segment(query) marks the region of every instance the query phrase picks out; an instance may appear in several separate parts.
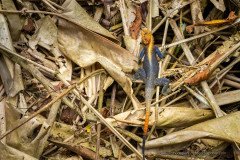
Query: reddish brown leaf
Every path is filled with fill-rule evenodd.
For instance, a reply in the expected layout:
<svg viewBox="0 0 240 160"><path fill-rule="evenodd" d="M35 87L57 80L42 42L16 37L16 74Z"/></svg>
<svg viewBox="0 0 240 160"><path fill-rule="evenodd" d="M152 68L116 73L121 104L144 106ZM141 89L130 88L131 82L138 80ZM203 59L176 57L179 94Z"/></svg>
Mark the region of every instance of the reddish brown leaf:
<svg viewBox="0 0 240 160"><path fill-rule="evenodd" d="M208 65L209 66L205 69L196 74L192 77L185 80L185 82L186 84L195 85L204 80L207 80L210 75L212 72L211 68L211 64L212 64L218 60L222 55L222 54L218 52L217 54L216 54L212 57L206 62L204 63Z"/></svg>
<svg viewBox="0 0 240 160"><path fill-rule="evenodd" d="M198 73L192 77L185 80L185 82L186 84L195 85L200 82L205 80L208 79L208 78L210 74L210 70L208 68Z"/></svg>
<svg viewBox="0 0 240 160"><path fill-rule="evenodd" d="M141 8L137 6L136 9L136 15L135 19L131 25L130 30L131 36L133 39L137 39L137 38L139 34L142 21Z"/></svg>

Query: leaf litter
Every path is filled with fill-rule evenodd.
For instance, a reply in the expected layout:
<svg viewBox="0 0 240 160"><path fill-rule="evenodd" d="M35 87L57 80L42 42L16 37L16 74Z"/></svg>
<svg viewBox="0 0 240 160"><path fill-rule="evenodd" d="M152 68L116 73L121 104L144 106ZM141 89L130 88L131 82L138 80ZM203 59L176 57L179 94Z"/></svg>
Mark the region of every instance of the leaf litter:
<svg viewBox="0 0 240 160"><path fill-rule="evenodd" d="M139 61L139 54L142 48L140 30L146 27L152 30L156 45L165 55L164 59L160 61L160 77L167 77L170 81L170 94L163 96L156 87L156 94L152 99L149 136L146 145L146 159L239 159L240 127L239 129L240 83L239 62L240 34L239 30L240 14L236 0L226 1L174 1L135 1L123 0L93 1L59 0L25 1L2 0L0 12L0 105L0 127L1 143L0 159L142 159L141 148L145 110L144 85L141 80L134 81L132 76L141 65Z"/></svg>

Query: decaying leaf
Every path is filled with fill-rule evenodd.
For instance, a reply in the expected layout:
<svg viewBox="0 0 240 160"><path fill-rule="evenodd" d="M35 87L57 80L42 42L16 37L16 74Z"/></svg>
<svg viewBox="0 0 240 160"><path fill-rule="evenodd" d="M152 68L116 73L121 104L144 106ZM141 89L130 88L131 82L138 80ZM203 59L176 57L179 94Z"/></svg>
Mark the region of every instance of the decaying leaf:
<svg viewBox="0 0 240 160"><path fill-rule="evenodd" d="M130 72L136 70L137 66L136 59L133 55L126 50L106 39L96 34L78 26L72 24L66 23L66 21L61 20L59 23L58 42L59 40L60 49L68 58L77 64L82 67L87 67L97 62L101 64L106 71L119 83L127 94L131 99L135 108L139 108L140 104L134 95L131 87L132 83L130 79L126 75L124 72Z"/></svg>
<svg viewBox="0 0 240 160"><path fill-rule="evenodd" d="M80 0L43 0L39 4L37 0L1 0L2 8L0 12L0 133L1 137L0 150L0 159L20 159L33 160L41 158L65 160L102 159L130 159L143 158L140 152L143 133L142 129L145 118L145 86L138 81L133 86L131 81L132 71L138 70L137 58L140 52L140 42L139 29L145 25L151 29L154 37L154 45L170 54L161 59L159 77L168 77L171 82L170 88L173 92L163 96L159 91L163 88L154 88L155 94L153 98L150 119L149 135L145 153L147 159L239 159L238 151L235 144L240 144L239 131L239 119L240 113L238 104L240 100L239 79L238 66L239 61L240 33L238 29L240 21L237 0L232 0L225 4L223 0L198 1L158 0L149 1L145 0L121 0L117 1L111 0L86 1ZM186 24L194 24L186 28L189 32L194 29L194 35L182 31ZM229 147L233 148L229 155L220 154L229 152ZM76 86L79 79L82 83ZM222 19L230 13L227 19ZM142 101L141 105L137 98Z"/></svg>
<svg viewBox="0 0 240 160"><path fill-rule="evenodd" d="M159 112L158 119L156 125L157 128L164 128L179 127L188 126L204 121L213 117L213 115L212 111L208 110L199 109L195 109L183 107L161 107L160 109L159 107ZM111 118L107 118L107 120L113 124L114 126L129 125L138 126L142 126L144 122L144 117L145 113L144 109L137 109L139 110L134 110L121 113ZM155 110L153 106L151 109L151 114L149 122L150 127L154 124L155 120Z"/></svg>
<svg viewBox="0 0 240 160"><path fill-rule="evenodd" d="M218 118L206 121L187 128L183 130L172 133L160 138L159 138L146 142L146 148L153 148L163 146L176 144L181 143L188 141L192 141L201 138L209 138L223 140L229 142L235 143L240 143L240 136L239 134L240 130L240 126L238 125L240 122L240 112L236 112L225 116Z"/></svg>
<svg viewBox="0 0 240 160"><path fill-rule="evenodd" d="M31 18L27 18L22 28L22 31L32 34L30 33L34 33L35 29L35 25L33 20Z"/></svg>
<svg viewBox="0 0 240 160"><path fill-rule="evenodd" d="M29 43L29 46L33 49L35 49L37 44L45 44L44 48L49 49L51 45L55 44L54 43L57 39L57 28L55 24L52 19L48 16L45 17L39 21L41 21L41 25L39 29L36 34L33 35Z"/></svg>

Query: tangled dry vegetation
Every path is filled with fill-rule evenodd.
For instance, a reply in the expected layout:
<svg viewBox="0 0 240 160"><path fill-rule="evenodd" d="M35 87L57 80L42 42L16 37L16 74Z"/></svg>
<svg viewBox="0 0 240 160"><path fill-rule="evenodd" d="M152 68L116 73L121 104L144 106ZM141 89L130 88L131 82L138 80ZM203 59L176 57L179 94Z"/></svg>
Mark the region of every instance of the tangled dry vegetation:
<svg viewBox="0 0 240 160"><path fill-rule="evenodd" d="M138 56L142 47L140 34L141 28L146 27L152 31L156 44L166 56L159 64L159 77L168 77L171 81L170 87L171 91L166 97L160 94L158 86L152 103L149 135L146 144L146 159L187 159L196 160L225 159L240 160L240 152L239 148L240 138L240 84L239 61L240 35L239 28L240 0L149 0L36 0L1 0L0 19L0 131L1 138L0 147L0 159L24 159L28 160L41 159L132 159L141 158L142 127L144 122L144 84L140 81L132 81L132 75L138 68Z"/></svg>

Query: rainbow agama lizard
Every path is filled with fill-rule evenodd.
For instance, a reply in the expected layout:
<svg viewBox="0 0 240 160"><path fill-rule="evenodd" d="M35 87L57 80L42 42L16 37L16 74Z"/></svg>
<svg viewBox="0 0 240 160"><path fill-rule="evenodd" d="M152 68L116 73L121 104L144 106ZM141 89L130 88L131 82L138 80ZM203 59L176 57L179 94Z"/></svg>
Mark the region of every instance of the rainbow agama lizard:
<svg viewBox="0 0 240 160"><path fill-rule="evenodd" d="M143 67L139 69L138 70L134 75L134 79L142 79L145 84L145 94L146 110L144 126L143 131L144 131L143 135L142 152L143 156L143 160L145 159L145 144L148 130L148 126L150 114L150 108L152 99L155 92L155 87L156 85L161 86L163 87L161 91L161 93L165 95L166 94L169 87L170 80L166 78L158 78L159 66L158 60L157 59L157 55L160 59L164 58L163 54L161 53L157 46L154 45L154 39L151 32L148 29L144 28L141 33L142 37L142 42L146 45L140 53L140 61L144 56L143 63Z"/></svg>

